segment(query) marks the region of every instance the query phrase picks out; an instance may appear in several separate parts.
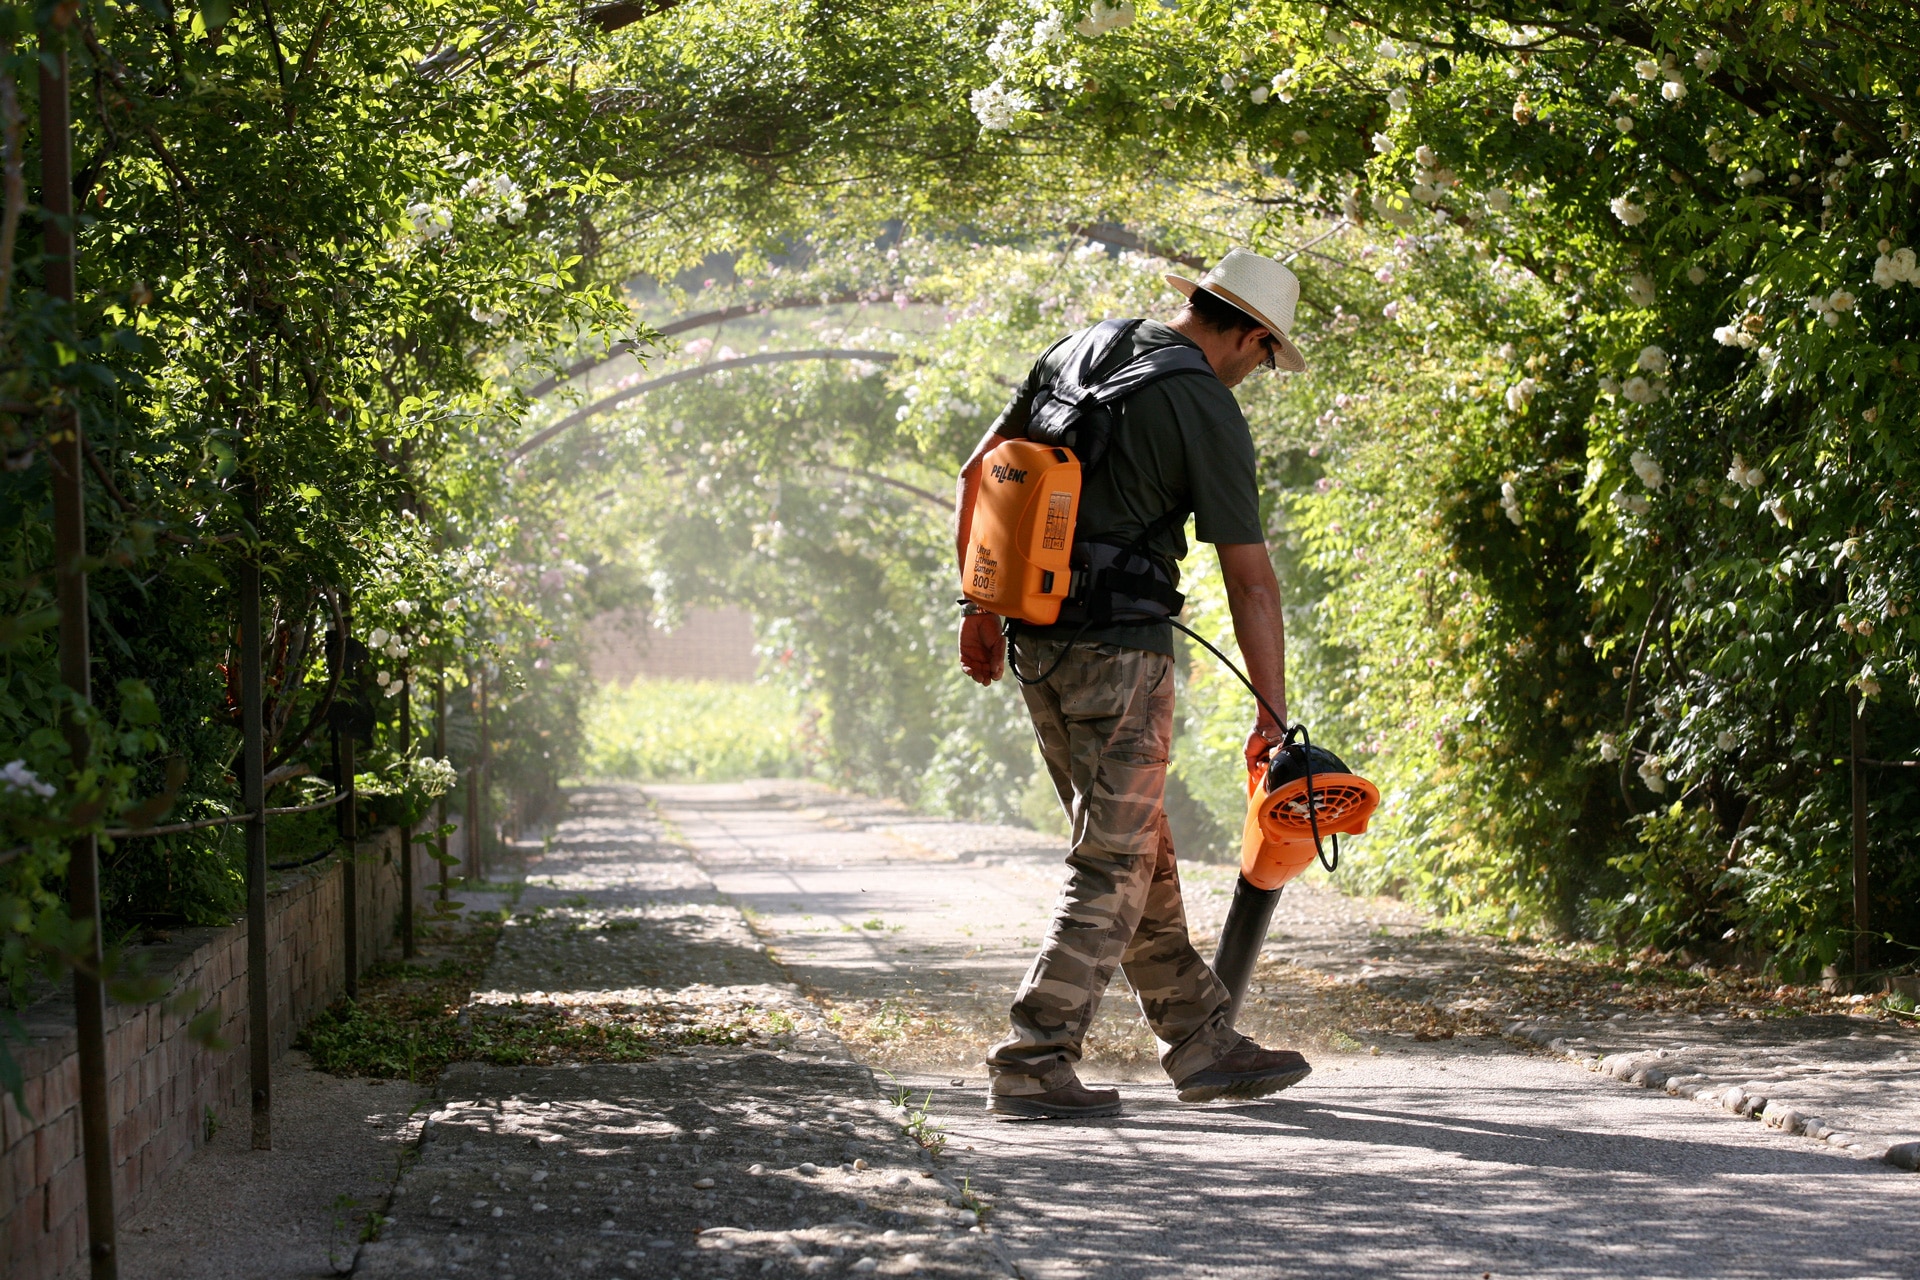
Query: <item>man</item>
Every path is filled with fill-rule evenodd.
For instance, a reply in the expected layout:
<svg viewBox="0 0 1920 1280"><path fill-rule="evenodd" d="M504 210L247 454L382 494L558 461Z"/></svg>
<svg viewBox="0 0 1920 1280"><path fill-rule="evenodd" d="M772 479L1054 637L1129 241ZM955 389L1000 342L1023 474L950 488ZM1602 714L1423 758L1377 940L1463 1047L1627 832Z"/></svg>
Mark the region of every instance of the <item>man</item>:
<svg viewBox="0 0 1920 1280"><path fill-rule="evenodd" d="M1116 964L1124 968L1182 1100L1261 1096L1299 1081L1311 1068L1297 1052L1265 1050L1232 1029L1229 993L1190 943L1163 800L1172 731L1172 630L1164 621L1017 627L1016 669L1029 681L1022 687L1044 760L1071 823L1069 871L1049 932L1011 1007L1011 1034L991 1051L989 1112L1007 1119L1077 1118L1118 1114L1118 1091L1087 1089L1075 1074L1085 1035ZM1127 338L1136 352L1179 343L1199 348L1213 376L1194 371L1150 383L1120 401L1106 455L1084 475L1075 539L1128 543L1150 532L1147 548L1171 583L1186 552L1185 515L1194 516L1198 538L1216 545L1239 646L1253 683L1280 720L1260 710L1245 746L1250 765L1283 739L1285 707L1282 607L1259 516L1255 453L1247 423L1229 390L1262 365L1298 371L1305 365L1288 336L1299 288L1292 271L1269 259L1236 249L1199 281L1166 277L1188 299L1170 323L1143 321ZM964 566L982 457L1008 439L1023 438L1035 392L1050 381L1069 337L1044 354L967 462L959 480L957 548ZM982 686L1001 677L1008 659L999 617L969 607L958 636L962 669Z"/></svg>

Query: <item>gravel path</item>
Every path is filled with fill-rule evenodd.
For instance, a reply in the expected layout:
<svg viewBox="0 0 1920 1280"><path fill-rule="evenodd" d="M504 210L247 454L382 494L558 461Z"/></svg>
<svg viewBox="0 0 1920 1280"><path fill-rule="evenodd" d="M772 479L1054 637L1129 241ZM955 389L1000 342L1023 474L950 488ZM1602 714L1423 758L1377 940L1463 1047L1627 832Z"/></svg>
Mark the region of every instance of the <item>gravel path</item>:
<svg viewBox="0 0 1920 1280"><path fill-rule="evenodd" d="M1057 884L1058 848L1035 833L926 820L892 806L796 783L650 788L664 821L864 1060L899 1073L948 1133L947 1163L995 1206L991 1232L1025 1276L1265 1276L1309 1269L1319 1275L1920 1276L1920 1180L1887 1165L1870 1143L1846 1150L1588 1074L1513 1038L1382 1023L1380 1009L1446 1013L1418 988L1486 1015L1501 1004L1456 992L1502 960L1500 944L1445 938L1399 904L1358 902L1297 881L1284 897L1249 1018L1257 1037L1311 1049L1318 1072L1269 1103L1192 1108L1174 1102L1122 988L1105 1005L1082 1072L1089 1081L1121 1080L1129 1111L1120 1120L1071 1126L992 1124L983 1117L979 1059L1045 921ZM1911 1078L1893 1070L1911 1035L1844 1018L1833 1032L1884 1075L1882 1094L1903 1092ZM1196 934L1210 934L1223 913L1232 869L1199 867L1185 871ZM1694 1019L1689 1046L1751 1062L1755 1046ZM1611 1038L1635 1033L1625 1019L1604 1023Z"/></svg>

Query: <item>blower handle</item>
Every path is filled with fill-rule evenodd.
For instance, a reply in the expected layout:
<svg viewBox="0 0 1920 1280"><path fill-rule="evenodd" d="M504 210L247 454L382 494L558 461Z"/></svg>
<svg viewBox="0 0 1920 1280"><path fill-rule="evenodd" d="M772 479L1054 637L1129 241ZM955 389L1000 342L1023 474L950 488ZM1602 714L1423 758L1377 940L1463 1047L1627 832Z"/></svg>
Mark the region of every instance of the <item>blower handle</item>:
<svg viewBox="0 0 1920 1280"><path fill-rule="evenodd" d="M1317 857L1324 869L1330 873L1338 870L1340 853L1337 833L1331 833L1324 839L1331 844L1332 855L1330 860L1318 824L1314 781L1313 750L1309 733L1304 723L1296 723L1286 729L1283 741L1270 749L1266 757L1268 770L1272 768L1274 755L1291 750L1297 737L1300 743L1305 774L1308 823L1313 837ZM1250 766L1249 795L1256 784L1257 770Z"/></svg>
<svg viewBox="0 0 1920 1280"><path fill-rule="evenodd" d="M1238 879L1226 921L1221 932L1212 968L1231 996L1230 1021L1236 1021L1282 888L1263 890L1253 885L1242 876Z"/></svg>

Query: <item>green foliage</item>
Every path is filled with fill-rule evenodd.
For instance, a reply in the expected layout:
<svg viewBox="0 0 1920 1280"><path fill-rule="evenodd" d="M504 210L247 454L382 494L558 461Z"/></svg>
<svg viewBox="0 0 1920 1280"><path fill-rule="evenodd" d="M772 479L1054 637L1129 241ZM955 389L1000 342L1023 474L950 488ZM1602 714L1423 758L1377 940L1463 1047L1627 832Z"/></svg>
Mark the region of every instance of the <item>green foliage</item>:
<svg viewBox="0 0 1920 1280"><path fill-rule="evenodd" d="M804 727L796 700L788 689L774 684L644 678L599 690L588 718L584 768L594 776L649 781L732 781L749 778L803 775L807 770Z"/></svg>
<svg viewBox="0 0 1920 1280"><path fill-rule="evenodd" d="M1014 689L976 690L953 670L948 490L953 469L1032 356L1069 328L1166 306L1159 275L1244 243L1291 258L1304 284L1297 330L1312 372L1244 385L1288 607L1294 713L1386 788L1388 806L1346 874L1483 922L1762 950L1810 964L1849 949L1851 704L1863 710L1876 933L1920 945L1916 556L1915 64L1896 5L1536 3L1494 13L1424 0L1155 5L673 3L616 31L546 1L347 7L312 3L179 14L98 4L0 11L0 135L23 180L0 200L0 850L0 970L13 991L77 940L61 909L67 836L236 810L237 566L263 572L270 765L326 776L331 701L371 708L370 794L405 795L422 754L478 764L484 697L491 808L536 820L579 764L587 694L579 624L600 609L729 599L755 608L779 680L807 711L807 767L956 813L1005 818L1032 808L1034 753ZM54 625L45 408L72 403L86 422L95 667L84 760L68 759ZM104 859L111 933L221 918L238 907L237 839L223 830L113 841ZM80 302L68 312L44 296L35 40L56 16L74 64ZM1238 825L1242 696L1205 660L1187 663L1174 781L1195 844L1227 844ZM896 354L721 371L660 388L522 458L513 447L612 386L588 377L530 403L521 387L622 341L660 372L768 344ZM1201 630L1225 638L1224 605L1204 551L1188 568ZM326 636L348 613L368 669L335 684ZM290 856L327 839L321 820L275 827Z"/></svg>

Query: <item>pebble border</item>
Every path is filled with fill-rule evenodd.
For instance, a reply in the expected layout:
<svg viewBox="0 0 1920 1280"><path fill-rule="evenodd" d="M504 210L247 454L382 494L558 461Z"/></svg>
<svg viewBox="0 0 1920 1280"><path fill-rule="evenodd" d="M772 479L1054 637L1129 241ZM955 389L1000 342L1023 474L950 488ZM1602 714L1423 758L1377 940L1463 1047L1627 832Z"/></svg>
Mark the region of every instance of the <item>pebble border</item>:
<svg viewBox="0 0 1920 1280"><path fill-rule="evenodd" d="M1920 1172L1920 1140L1898 1141L1844 1130L1783 1100L1747 1090L1743 1085L1719 1083L1698 1072L1670 1072L1662 1065L1669 1055L1665 1049L1597 1055L1569 1045L1564 1035L1549 1027L1515 1021L1506 1028L1505 1035L1619 1081L1717 1107L1734 1116L1756 1120L1772 1128L1820 1142L1867 1159L1879 1160L1905 1170Z"/></svg>

